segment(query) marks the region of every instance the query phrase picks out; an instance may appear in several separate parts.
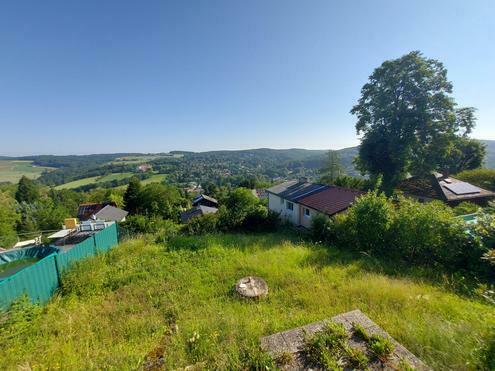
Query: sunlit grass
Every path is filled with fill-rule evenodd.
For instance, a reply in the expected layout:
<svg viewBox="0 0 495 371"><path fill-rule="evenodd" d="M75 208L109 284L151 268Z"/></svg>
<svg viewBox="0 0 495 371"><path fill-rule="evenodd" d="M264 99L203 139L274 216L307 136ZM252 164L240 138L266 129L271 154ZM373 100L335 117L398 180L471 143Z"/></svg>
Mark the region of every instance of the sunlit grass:
<svg viewBox="0 0 495 371"><path fill-rule="evenodd" d="M208 368L241 368L243 351L258 344L259 337L334 316L358 308L435 369L474 369L484 342L495 323L495 312L493 306L470 300L414 279L394 278L374 271L372 263L365 257L355 258L350 254L297 241L281 234L226 235L176 238L165 246L137 240L124 243L106 255L90 259L80 264L66 276L61 294L54 299L23 333L11 338L0 338L1 353L0 368L6 369L18 367L83 369L108 368L127 369L139 368L148 356L155 360L162 354L165 369L181 367L203 361ZM267 298L259 302L248 302L239 299L232 293L236 280L245 275L256 275L265 278L270 290ZM200 336L191 343L194 333Z"/></svg>

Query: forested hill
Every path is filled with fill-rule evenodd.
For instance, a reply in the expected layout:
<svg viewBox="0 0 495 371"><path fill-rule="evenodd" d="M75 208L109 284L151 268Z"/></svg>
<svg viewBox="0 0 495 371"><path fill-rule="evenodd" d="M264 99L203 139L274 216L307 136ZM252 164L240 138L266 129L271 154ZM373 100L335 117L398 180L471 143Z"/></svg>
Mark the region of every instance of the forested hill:
<svg viewBox="0 0 495 371"><path fill-rule="evenodd" d="M51 155L18 157L14 158L6 157L2 159L14 159L31 160L35 166L45 166L57 169L43 174L39 179L43 183L50 185L58 185L84 178L118 173L123 174L135 173L139 164L147 163L151 165L154 173L165 174L169 181L178 183L197 182L235 182L239 179L249 177L262 177L270 179L285 178L301 176L317 177L325 159L326 150L286 149L279 149L259 148L261 149L242 150L197 152L181 151L173 151L169 153L151 154L127 153L61 156ZM358 146L337 150L341 165L349 175L359 175L352 163L358 152ZM495 140L482 140L487 148L485 167L495 168Z"/></svg>

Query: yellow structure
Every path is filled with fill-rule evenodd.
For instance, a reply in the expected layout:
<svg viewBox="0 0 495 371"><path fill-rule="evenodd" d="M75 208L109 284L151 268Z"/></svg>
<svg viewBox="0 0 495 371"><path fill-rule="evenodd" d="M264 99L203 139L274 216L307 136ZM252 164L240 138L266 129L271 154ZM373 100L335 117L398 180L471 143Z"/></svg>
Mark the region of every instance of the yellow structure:
<svg viewBox="0 0 495 371"><path fill-rule="evenodd" d="M77 218L66 218L64 222L66 228L69 229L73 229L77 227Z"/></svg>

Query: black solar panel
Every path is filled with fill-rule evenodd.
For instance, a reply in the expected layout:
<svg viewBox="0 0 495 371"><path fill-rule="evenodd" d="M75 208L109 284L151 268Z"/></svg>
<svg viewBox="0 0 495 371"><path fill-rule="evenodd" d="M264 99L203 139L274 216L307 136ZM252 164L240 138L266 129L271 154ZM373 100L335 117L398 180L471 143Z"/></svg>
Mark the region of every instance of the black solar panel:
<svg viewBox="0 0 495 371"><path fill-rule="evenodd" d="M455 182L457 183L445 184L444 186L451 191L457 195L472 194L480 193L481 189L468 183L462 182Z"/></svg>

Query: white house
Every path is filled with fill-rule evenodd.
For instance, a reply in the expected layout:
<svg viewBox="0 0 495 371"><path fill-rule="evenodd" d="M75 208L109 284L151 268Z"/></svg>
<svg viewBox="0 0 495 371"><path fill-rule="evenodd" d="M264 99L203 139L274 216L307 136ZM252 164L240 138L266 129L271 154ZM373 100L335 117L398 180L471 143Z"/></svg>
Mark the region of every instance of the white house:
<svg viewBox="0 0 495 371"><path fill-rule="evenodd" d="M330 186L308 182L304 177L298 180L288 181L267 189L269 209L280 214L281 218L297 226L302 226L308 229L311 225L311 218L318 213L330 216L345 210L351 205L356 198L364 193L360 191L334 186Z"/></svg>

